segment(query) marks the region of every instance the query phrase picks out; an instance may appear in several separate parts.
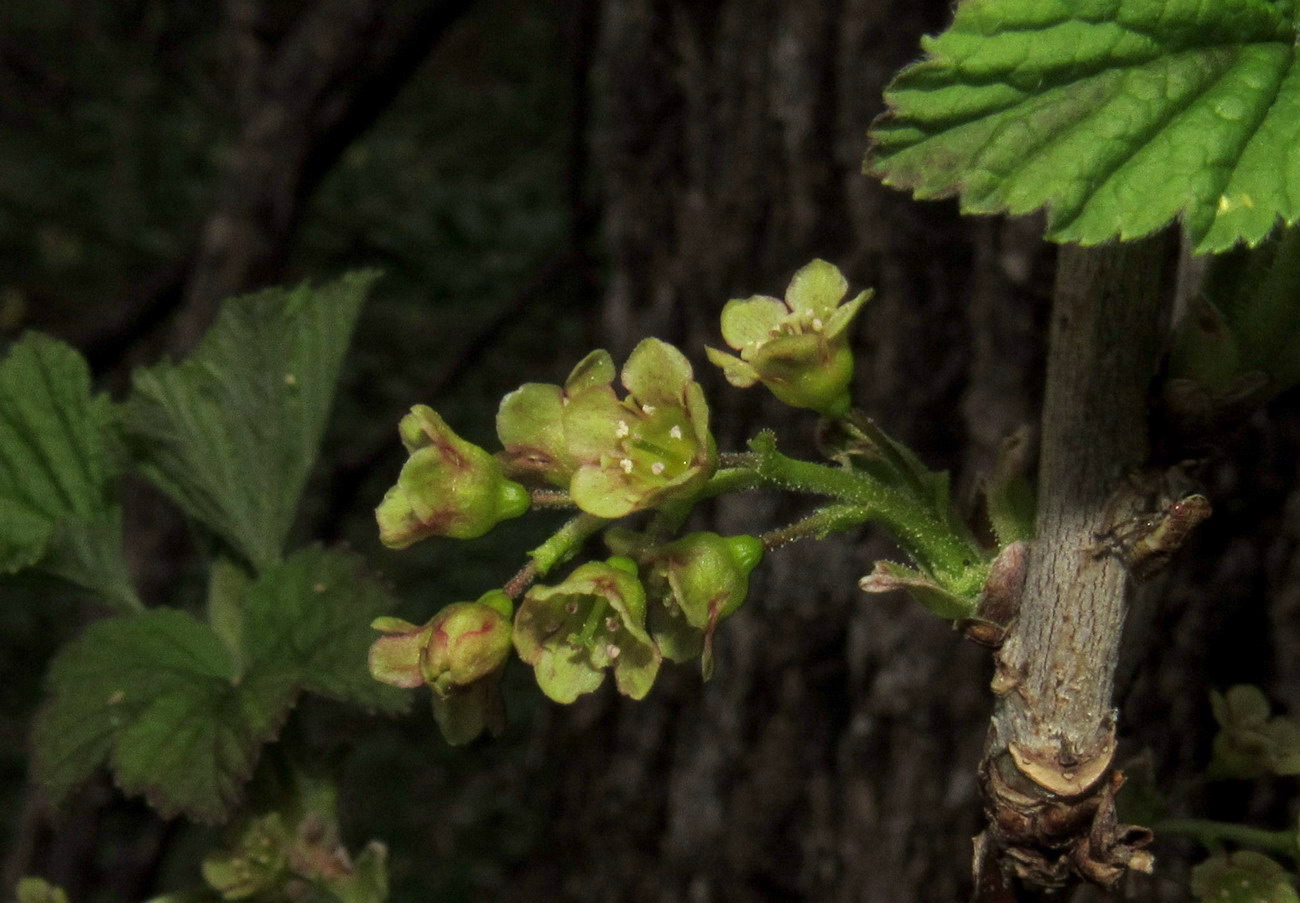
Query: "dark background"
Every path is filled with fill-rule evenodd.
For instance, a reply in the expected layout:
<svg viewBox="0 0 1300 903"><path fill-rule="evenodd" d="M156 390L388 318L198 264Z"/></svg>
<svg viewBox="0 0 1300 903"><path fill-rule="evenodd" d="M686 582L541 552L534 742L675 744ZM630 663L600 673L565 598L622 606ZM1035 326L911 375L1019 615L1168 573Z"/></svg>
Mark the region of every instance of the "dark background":
<svg viewBox="0 0 1300 903"><path fill-rule="evenodd" d="M727 388L701 352L728 297L780 292L795 268L820 255L878 294L858 321L857 402L936 467L949 468L966 504L1004 434L1037 418L1053 257L1033 221L960 220L952 203L917 204L860 174L866 131L890 74L917 55L919 37L947 25L949 3L872 0L224 0L14 0L0 5L0 337L42 328L80 347L106 389L122 391L130 367L190 349L225 295L375 265L386 273L360 323L323 455L302 514L301 537L351 543L393 581L412 620L506 580L548 526L528 518L475 543L427 543L399 554L378 546L371 511L401 464L394 424L413 402L432 404L467 438L490 445L497 399L522 381L559 381L589 347L608 346L618 360L645 334L680 343L710 391L721 446L734 450L763 423L780 427L784 448L809 452L812 417ZM313 702L302 721L317 743L345 747L343 817L352 847L376 836L391 845L394 900L956 901L968 894L969 842L979 825L974 775L989 709L987 655L903 598L863 596L855 580L892 549L879 535L781 549L758 572L749 604L720 631L716 678L705 686L691 667L668 668L642 704L603 691L566 709L544 701L522 667L509 674L511 726L504 738L455 751L443 745L422 702L405 720L381 721ZM1284 397L1207 474L1217 513L1135 611L1119 685L1129 774L1155 780L1171 811L1288 824L1292 782L1206 787L1194 780L1209 751L1208 689L1253 680L1284 704L1300 691L1296 404ZM4 881L35 872L67 887L76 903L138 899L192 883L212 830L165 822L97 780L54 822L26 785L25 736L48 656L99 610L75 598L0 588L0 802ZM131 561L149 603L192 604L201 590L202 566L189 528L143 486L130 487ZM793 502L765 496L720 502L704 527L757 533L799 510ZM1185 900L1189 845L1160 842L1161 877L1128 888L1132 899Z"/></svg>

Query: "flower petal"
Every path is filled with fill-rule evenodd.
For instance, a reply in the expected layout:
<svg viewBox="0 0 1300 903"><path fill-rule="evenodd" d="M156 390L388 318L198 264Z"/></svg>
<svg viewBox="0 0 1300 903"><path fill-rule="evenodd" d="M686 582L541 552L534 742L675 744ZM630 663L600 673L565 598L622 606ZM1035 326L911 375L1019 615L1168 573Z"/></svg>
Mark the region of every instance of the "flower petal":
<svg viewBox="0 0 1300 903"><path fill-rule="evenodd" d="M734 356L710 347L706 347L706 354L711 362L722 369L724 376L731 385L741 388L747 388L759 381L759 375L752 365Z"/></svg>
<svg viewBox="0 0 1300 903"><path fill-rule="evenodd" d="M587 389L571 397L563 410L563 424L567 453L579 466L597 462L617 445L625 424L630 431L630 423L636 416L619 400L610 386L595 386Z"/></svg>
<svg viewBox="0 0 1300 903"><path fill-rule="evenodd" d="M615 682L620 693L633 699L639 700L645 697L654 684L662 659L661 652L649 641L641 643L633 643L620 648L620 653L614 664Z"/></svg>
<svg viewBox="0 0 1300 903"><path fill-rule="evenodd" d="M581 695L595 691L604 681L604 670L594 668L587 660L587 651L580 647L571 648L560 646L555 649L548 649L534 667L538 686L547 697L562 704L572 703Z"/></svg>
<svg viewBox="0 0 1300 903"><path fill-rule="evenodd" d="M873 290L867 290L862 292L852 300L837 308L825 324L824 333L828 340L833 339L842 333L873 294Z"/></svg>
<svg viewBox="0 0 1300 903"><path fill-rule="evenodd" d="M504 449L503 458L514 475L534 474L555 485L567 487L569 476L576 464L567 451L563 422L563 390L557 385L529 383L503 397L496 419L497 433Z"/></svg>
<svg viewBox="0 0 1300 903"><path fill-rule="evenodd" d="M622 517L642 507L645 494L644 487L629 480L629 475L617 466L601 466L597 463L581 466L575 473L570 484L570 494L575 504L584 511L597 516L612 519Z"/></svg>

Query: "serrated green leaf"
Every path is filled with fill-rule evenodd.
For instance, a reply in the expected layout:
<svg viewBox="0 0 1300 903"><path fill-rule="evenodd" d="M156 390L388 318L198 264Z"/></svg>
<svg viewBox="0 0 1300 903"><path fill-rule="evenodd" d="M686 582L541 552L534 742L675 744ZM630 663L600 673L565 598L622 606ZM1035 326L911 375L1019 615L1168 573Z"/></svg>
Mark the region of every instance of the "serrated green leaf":
<svg viewBox="0 0 1300 903"><path fill-rule="evenodd" d="M918 199L959 195L964 212L1021 214L1047 208L1049 238L1085 244L1142 237L1181 216L1198 253L1220 251L1241 240L1253 246L1281 220L1292 224L1300 214L1300 71L1295 54L1296 30L1289 5L1255 0L1081 0L969 0L959 5L951 29L923 43L928 58L905 69L885 92L890 110L875 123L866 167L891 185L912 190Z"/></svg>
<svg viewBox="0 0 1300 903"><path fill-rule="evenodd" d="M35 566L40 572L95 593L119 611L139 611L143 606L136 592L123 549L121 509L116 506L92 521L66 521L59 526L51 540L45 556Z"/></svg>
<svg viewBox="0 0 1300 903"><path fill-rule="evenodd" d="M242 592L242 624L222 635L185 613L166 608L97 622L59 653L49 675L50 697L37 717L34 733L36 778L57 801L106 761L124 793L142 795L166 816L180 812L199 820L220 821L240 798L242 784L251 774L262 745L272 737L303 689L374 709L399 712L409 704L405 694L372 680L366 665L373 617L394 607L393 599L352 554L309 547L268 570L249 584L228 580L232 592Z"/></svg>
<svg viewBox="0 0 1300 903"><path fill-rule="evenodd" d="M204 523L256 568L278 560L324 429L342 359L363 300L377 273L354 273L319 288L273 289L226 301L217 320L191 357L179 365L163 364L136 373L125 426L143 472L192 516Z"/></svg>
<svg viewBox="0 0 1300 903"><path fill-rule="evenodd" d="M0 575L31 566L100 594L121 609L140 607L121 550L120 513L113 491L119 468L106 442L113 414L108 399L92 394L90 372L83 358L72 348L48 336L31 332L14 345L0 367Z"/></svg>
<svg viewBox="0 0 1300 903"><path fill-rule="evenodd" d="M291 674L303 689L373 709L401 712L409 703L409 695L372 679L367 666L369 647L375 638L369 622L396 607L395 599L365 570L362 560L354 554L314 547L298 551L281 564L265 572L249 589L244 599L243 654L253 670Z"/></svg>
<svg viewBox="0 0 1300 903"><path fill-rule="evenodd" d="M297 689L278 676L235 683L230 654L210 628L185 613L167 608L97 621L58 654L48 678L51 695L38 714L34 729L34 776L58 801L108 759L124 792L142 794L166 816L181 812L199 820L220 821L238 799L241 785L251 773L261 745L275 733L291 705Z"/></svg>

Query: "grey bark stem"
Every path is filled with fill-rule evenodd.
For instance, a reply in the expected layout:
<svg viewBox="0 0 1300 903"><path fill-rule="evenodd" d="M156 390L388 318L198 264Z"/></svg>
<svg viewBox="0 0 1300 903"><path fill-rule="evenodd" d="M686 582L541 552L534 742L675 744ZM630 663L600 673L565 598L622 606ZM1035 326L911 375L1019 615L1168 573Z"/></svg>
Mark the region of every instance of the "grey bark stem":
<svg viewBox="0 0 1300 903"><path fill-rule="evenodd" d="M1146 464L1149 450L1147 406L1165 319L1170 257L1167 235L1091 249L1068 246L1061 248L1056 282L1043 420L1036 533L1017 621L999 653L994 688L998 696L982 775L990 826L979 842L985 855L990 841L1002 868L1032 886L1055 887L1082 878L1110 886L1130 867L1148 865L1151 859L1139 851L1150 834L1114 823L1113 793L1121 779L1113 770L1115 723L1112 692L1126 605L1127 567L1118 556L1104 553L1098 539L1139 510L1140 492L1126 479Z"/></svg>

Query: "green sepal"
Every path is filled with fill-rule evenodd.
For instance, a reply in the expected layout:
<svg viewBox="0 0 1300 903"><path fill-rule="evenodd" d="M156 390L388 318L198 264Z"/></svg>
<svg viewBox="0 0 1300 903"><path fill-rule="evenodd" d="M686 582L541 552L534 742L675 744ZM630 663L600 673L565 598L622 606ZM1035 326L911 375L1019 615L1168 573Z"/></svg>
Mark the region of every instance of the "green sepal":
<svg viewBox="0 0 1300 903"><path fill-rule="evenodd" d="M451 746L466 745L486 732L495 736L503 732L506 725L504 701L500 690L501 672L499 671L466 685L453 688L444 693L434 692L432 696L432 708L435 720L446 742Z"/></svg>
<svg viewBox="0 0 1300 903"><path fill-rule="evenodd" d="M500 670L508 656L512 643L512 631L509 619L494 607L476 602L463 602L450 604L438 612L428 624L429 634L424 654L420 661L424 679L436 694L447 695Z"/></svg>
<svg viewBox="0 0 1300 903"><path fill-rule="evenodd" d="M393 617L376 619L371 626L385 634L372 644L369 655L369 670L374 679L391 685L409 689L428 684L433 694L433 714L448 744L458 745L470 742L486 730L498 735L505 727L504 707L499 688L500 678L512 646L511 603L501 590L491 590L475 602L452 603L439 611L422 627Z"/></svg>
<svg viewBox="0 0 1300 903"><path fill-rule="evenodd" d="M568 453L564 435L563 408L566 402L563 388L554 385L529 383L506 395L502 400L496 418L497 434L505 450L499 455L509 476L516 479L532 479L566 489L577 462Z"/></svg>

